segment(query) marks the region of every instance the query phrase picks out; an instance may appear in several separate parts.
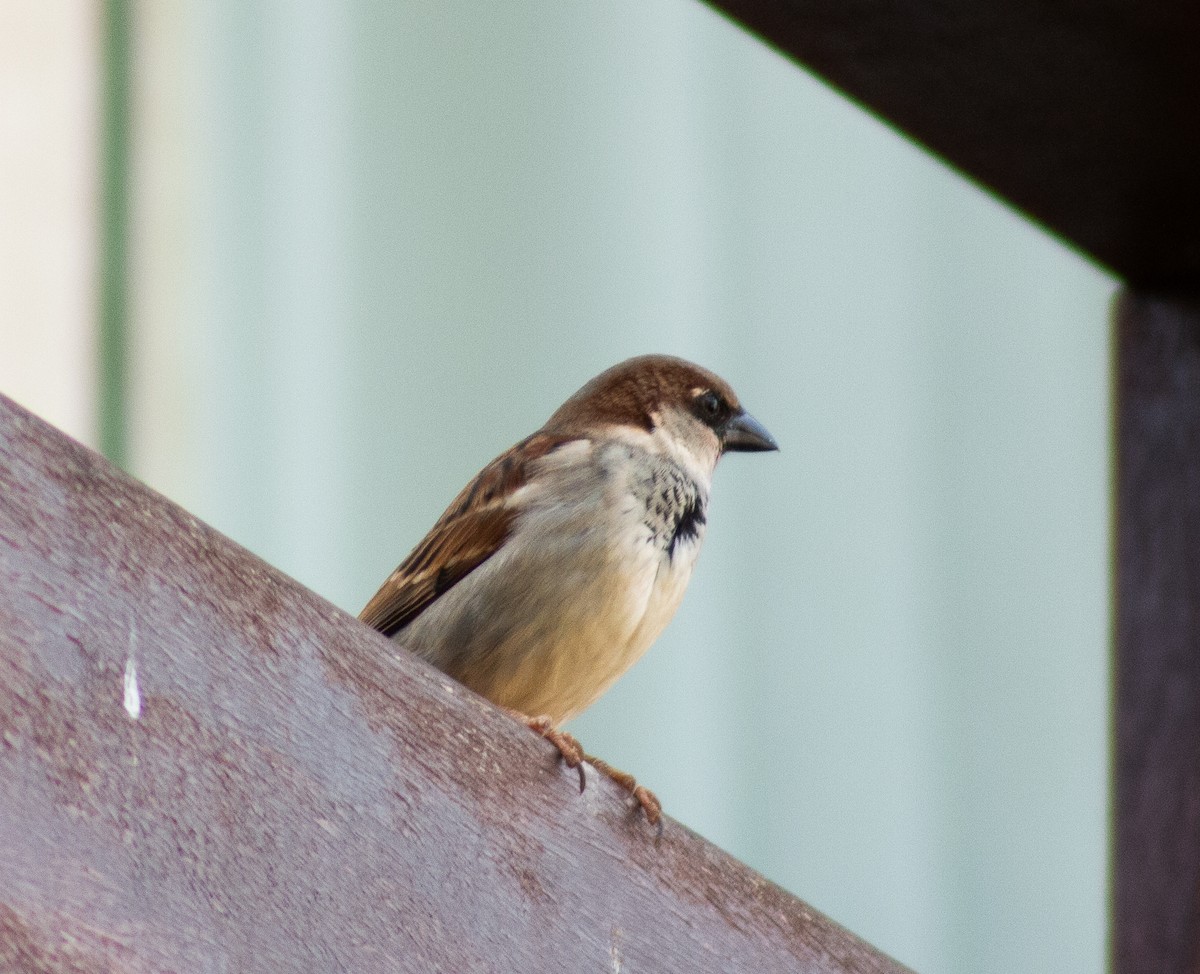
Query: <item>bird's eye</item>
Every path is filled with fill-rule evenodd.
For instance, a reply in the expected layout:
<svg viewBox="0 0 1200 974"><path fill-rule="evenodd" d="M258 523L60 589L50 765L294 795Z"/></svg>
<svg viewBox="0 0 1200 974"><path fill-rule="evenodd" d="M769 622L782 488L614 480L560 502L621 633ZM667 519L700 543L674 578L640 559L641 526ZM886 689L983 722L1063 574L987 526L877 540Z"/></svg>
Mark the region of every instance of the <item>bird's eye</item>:
<svg viewBox="0 0 1200 974"><path fill-rule="evenodd" d="M720 398L714 391L707 391L700 396L697 401L697 405L701 416L707 420L715 420L721 415L722 409L722 403Z"/></svg>

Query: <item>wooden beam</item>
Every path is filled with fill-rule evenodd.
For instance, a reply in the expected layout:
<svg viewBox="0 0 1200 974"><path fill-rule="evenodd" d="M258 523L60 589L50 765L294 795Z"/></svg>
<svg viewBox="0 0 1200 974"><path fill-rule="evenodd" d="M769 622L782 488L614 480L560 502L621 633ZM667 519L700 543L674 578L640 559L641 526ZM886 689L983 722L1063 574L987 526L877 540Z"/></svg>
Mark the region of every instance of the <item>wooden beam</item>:
<svg viewBox="0 0 1200 974"><path fill-rule="evenodd" d="M707 971L899 972L903 968L681 826L669 821L660 840L611 783L591 775L585 793L546 742L9 401L0 401L0 971L122 971Z"/></svg>
<svg viewBox="0 0 1200 974"><path fill-rule="evenodd" d="M1200 91L1200 5L1193 0L1106 0L1102 3L1035 0L915 2L911 0L709 0L714 5L1104 265L1139 285L1200 284L1200 127L1196 120Z"/></svg>
<svg viewBox="0 0 1200 974"><path fill-rule="evenodd" d="M1117 422L1116 493L1115 842L1113 954L1115 974L1194 974L1200 970L1200 300L1124 295L1117 308L1116 418Z"/></svg>

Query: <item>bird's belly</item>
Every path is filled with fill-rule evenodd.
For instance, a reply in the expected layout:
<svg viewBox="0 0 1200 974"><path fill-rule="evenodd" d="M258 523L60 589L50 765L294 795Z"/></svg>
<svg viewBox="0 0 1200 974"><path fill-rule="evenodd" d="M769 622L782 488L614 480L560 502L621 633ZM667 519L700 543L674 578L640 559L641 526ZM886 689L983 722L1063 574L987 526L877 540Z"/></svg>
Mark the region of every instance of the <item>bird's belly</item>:
<svg viewBox="0 0 1200 974"><path fill-rule="evenodd" d="M590 705L648 649L674 615L689 579L700 539L669 554L641 536L599 546L578 545L571 557L538 558L537 550L513 553L512 563L474 572L417 620L402 641L472 689L500 705L531 715L547 715L556 723L567 721ZM423 623L455 640L434 653L421 650ZM515 573L524 580L518 591L505 581L503 591L490 591L492 579L511 579Z"/></svg>
<svg viewBox="0 0 1200 974"><path fill-rule="evenodd" d="M542 681L523 712L550 714L557 723L568 720L590 706L637 661L656 640L673 617L682 599L691 571L691 565L660 558L661 564L645 568L642 577L621 596L622 610L610 619L597 619L590 625L585 622L573 631L567 630L561 643L550 648L541 671Z"/></svg>
<svg viewBox="0 0 1200 974"><path fill-rule="evenodd" d="M534 715L548 714L555 723L565 722L588 707L640 658L670 621L679 605L690 574L690 566L672 565L655 550L652 557L642 558L633 570L627 561L621 571L603 569L579 587L563 586L554 624L548 628L543 639L532 641L520 655L521 663L503 685L495 685L489 696L506 706Z"/></svg>

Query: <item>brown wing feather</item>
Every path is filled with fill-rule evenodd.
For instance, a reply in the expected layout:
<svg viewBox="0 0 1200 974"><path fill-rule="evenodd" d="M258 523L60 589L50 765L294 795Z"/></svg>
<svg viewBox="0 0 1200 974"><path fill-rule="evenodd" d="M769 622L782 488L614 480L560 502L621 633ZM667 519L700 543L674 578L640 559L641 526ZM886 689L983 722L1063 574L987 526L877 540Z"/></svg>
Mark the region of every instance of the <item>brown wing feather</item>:
<svg viewBox="0 0 1200 974"><path fill-rule="evenodd" d="M408 625L433 602L498 551L510 533L517 511L510 502L513 494L527 481L529 465L572 438L537 432L494 460L460 493L424 539L396 569L362 611L360 619L390 637Z"/></svg>

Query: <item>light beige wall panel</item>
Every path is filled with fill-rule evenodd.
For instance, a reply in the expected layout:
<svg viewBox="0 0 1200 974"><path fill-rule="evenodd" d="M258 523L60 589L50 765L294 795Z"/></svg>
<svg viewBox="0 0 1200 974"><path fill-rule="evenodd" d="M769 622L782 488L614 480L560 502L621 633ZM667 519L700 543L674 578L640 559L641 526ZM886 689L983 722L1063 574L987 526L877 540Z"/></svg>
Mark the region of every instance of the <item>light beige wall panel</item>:
<svg viewBox="0 0 1200 974"><path fill-rule="evenodd" d="M97 442L96 378L98 211L100 107L99 3L86 0L4 0L0 5L0 390L91 446Z"/></svg>

